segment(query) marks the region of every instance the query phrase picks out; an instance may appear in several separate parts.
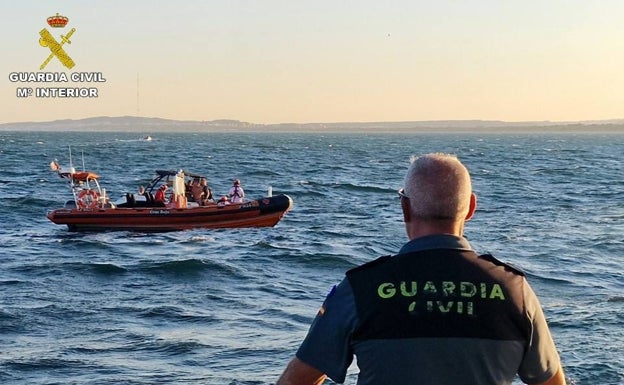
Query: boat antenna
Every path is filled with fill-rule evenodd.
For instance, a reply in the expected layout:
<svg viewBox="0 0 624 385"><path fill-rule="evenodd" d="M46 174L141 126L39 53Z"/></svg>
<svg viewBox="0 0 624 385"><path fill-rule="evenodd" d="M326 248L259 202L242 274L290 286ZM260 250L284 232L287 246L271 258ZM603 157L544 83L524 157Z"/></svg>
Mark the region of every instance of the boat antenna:
<svg viewBox="0 0 624 385"><path fill-rule="evenodd" d="M83 171L86 171L85 163L84 158L84 151L81 151L82 163L83 167Z"/></svg>
<svg viewBox="0 0 624 385"><path fill-rule="evenodd" d="M69 155L70 167L71 168L73 167L72 154L71 149L71 145L68 146L69 151Z"/></svg>

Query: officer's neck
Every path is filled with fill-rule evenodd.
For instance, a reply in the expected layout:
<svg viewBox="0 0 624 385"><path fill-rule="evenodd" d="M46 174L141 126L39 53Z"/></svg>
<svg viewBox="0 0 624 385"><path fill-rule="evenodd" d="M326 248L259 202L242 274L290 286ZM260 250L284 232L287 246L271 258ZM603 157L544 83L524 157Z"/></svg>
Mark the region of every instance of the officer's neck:
<svg viewBox="0 0 624 385"><path fill-rule="evenodd" d="M449 234L461 237L463 235L464 225L464 221L449 221L447 220L441 221L422 220L411 218L409 222L405 222L406 230L409 240L431 235L444 234Z"/></svg>

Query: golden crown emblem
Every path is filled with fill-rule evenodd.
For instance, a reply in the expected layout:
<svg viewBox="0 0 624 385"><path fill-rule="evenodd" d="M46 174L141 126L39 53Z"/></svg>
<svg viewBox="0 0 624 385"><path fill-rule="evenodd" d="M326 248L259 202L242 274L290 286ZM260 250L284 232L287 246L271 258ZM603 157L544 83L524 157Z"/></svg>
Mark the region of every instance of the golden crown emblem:
<svg viewBox="0 0 624 385"><path fill-rule="evenodd" d="M56 28L64 28L67 24L69 20L67 17L58 14L57 12L56 15L47 18L47 22L51 27Z"/></svg>

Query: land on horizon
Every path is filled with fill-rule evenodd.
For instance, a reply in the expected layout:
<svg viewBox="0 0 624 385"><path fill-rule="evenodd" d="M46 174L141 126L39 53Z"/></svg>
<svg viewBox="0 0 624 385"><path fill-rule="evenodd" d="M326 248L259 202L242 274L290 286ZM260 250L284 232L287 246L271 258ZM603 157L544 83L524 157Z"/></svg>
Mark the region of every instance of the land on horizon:
<svg viewBox="0 0 624 385"><path fill-rule="evenodd" d="M0 131L30 131L119 132L155 133L160 132L304 132L399 133L422 132L549 132L587 132L591 133L604 132L624 132L624 119L561 122L543 121L511 122L492 120L456 120L377 122L350 122L262 124L223 119L210 121L178 120L148 117L122 116L118 117L96 117L73 120L69 119L39 122L0 123Z"/></svg>

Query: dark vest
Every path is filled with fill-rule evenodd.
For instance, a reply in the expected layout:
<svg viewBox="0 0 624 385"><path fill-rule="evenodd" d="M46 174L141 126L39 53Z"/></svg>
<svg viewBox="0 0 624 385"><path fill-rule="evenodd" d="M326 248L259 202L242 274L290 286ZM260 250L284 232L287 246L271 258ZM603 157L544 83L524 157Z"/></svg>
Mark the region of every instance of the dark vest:
<svg viewBox="0 0 624 385"><path fill-rule="evenodd" d="M516 269L495 259L490 255L478 255L474 252L449 249L435 249L383 257L347 272L347 277L354 293L359 324L353 335L354 340L417 338L423 337L460 338L481 338L499 340L529 340L531 327L524 316L523 294L524 274Z"/></svg>

